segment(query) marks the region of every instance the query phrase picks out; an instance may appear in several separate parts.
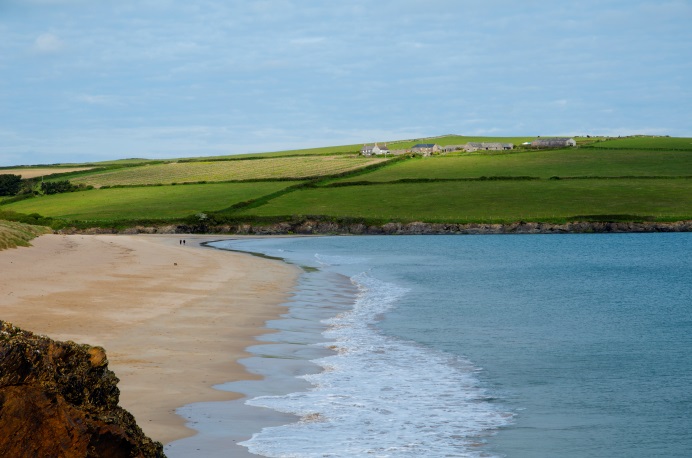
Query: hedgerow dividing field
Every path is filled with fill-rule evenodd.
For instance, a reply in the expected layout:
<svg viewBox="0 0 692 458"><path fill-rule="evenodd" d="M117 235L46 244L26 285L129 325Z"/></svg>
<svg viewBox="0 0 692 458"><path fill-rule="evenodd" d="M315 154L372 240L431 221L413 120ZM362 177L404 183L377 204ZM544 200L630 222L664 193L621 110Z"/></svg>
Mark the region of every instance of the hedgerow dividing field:
<svg viewBox="0 0 692 458"><path fill-rule="evenodd" d="M233 181L237 180L301 178L336 174L358 169L385 161L387 159L338 156L277 158L248 160L216 161L204 162L175 162L117 169L76 177L71 180L75 184L91 185L95 187L122 185L137 185L183 183L206 181L207 182Z"/></svg>

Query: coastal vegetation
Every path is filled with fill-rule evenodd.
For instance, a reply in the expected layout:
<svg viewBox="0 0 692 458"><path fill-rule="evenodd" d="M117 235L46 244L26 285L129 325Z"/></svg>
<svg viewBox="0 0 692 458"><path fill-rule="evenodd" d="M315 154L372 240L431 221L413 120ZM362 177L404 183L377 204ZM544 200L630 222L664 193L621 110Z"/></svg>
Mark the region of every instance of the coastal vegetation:
<svg viewBox="0 0 692 458"><path fill-rule="evenodd" d="M403 154L372 157L358 156L359 144L251 155L149 161L142 159L70 165L81 170L44 176L46 182L66 181L84 192L45 195L39 190L22 198L6 198L0 202L0 210L50 219L51 227L122 227L141 224L188 224L204 219L208 224L273 224L279 221L313 218L323 221L360 221L370 224L422 222L431 223L484 223L598 221L680 221L692 219L692 139L663 137L575 137L578 147L541 150L523 144L536 137L465 137L453 135L435 138L387 142L389 149ZM472 141L493 141L515 143L514 151L457 151L423 158L406 152L418 142L432 142L442 145L457 145Z"/></svg>
<svg viewBox="0 0 692 458"><path fill-rule="evenodd" d="M30 241L34 238L50 231L49 227L30 225L17 222L0 220L0 250L4 250L10 248L14 248L20 246L28 246Z"/></svg>

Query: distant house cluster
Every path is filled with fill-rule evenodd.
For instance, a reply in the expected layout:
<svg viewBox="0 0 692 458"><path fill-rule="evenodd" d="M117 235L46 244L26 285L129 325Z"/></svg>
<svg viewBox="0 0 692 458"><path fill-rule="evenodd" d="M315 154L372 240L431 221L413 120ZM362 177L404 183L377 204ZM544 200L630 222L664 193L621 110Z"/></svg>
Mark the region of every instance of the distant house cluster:
<svg viewBox="0 0 692 458"><path fill-rule="evenodd" d="M385 144L381 146L377 143L373 144L365 144L361 149L361 155L366 156L393 154L400 154L411 153L425 156L429 156L435 153L443 152L443 148L440 145L431 143L417 144L409 149L391 150Z"/></svg>
<svg viewBox="0 0 692 458"><path fill-rule="evenodd" d="M386 144L380 146L376 143L372 145L364 145L361 149L361 154L364 156L380 155L382 154L387 155L390 151Z"/></svg>
<svg viewBox="0 0 692 458"><path fill-rule="evenodd" d="M434 144L418 144L411 148L411 152L418 154L429 155L433 153L442 152L466 151L469 152L481 150L490 151L512 150L515 146L510 143L488 142L471 142L461 145L450 145L442 146Z"/></svg>
<svg viewBox="0 0 692 458"><path fill-rule="evenodd" d="M415 145L411 148L411 152L415 154L420 154L424 156L428 156L432 154L432 153L436 153L441 151L440 145L429 143L421 143Z"/></svg>
<svg viewBox="0 0 692 458"><path fill-rule="evenodd" d="M530 146L534 148L551 148L568 147L572 147L576 146L576 141L572 138L540 138L531 142Z"/></svg>
<svg viewBox="0 0 692 458"><path fill-rule="evenodd" d="M509 151L514 149L515 145L511 143L493 142L469 142L465 144L441 146L433 143L419 143L406 150L390 150L385 143L381 147L378 143L362 145L361 152L363 156L410 153L424 156L430 156L436 153L444 153L458 151L472 152L479 151ZM533 141L522 143L522 147L541 148L555 148L572 147L576 146L576 141L572 138L539 138Z"/></svg>
<svg viewBox="0 0 692 458"><path fill-rule="evenodd" d="M511 143L487 142L468 142L463 148L465 151L470 152L482 150L489 151L497 151L510 150L514 149L514 145Z"/></svg>

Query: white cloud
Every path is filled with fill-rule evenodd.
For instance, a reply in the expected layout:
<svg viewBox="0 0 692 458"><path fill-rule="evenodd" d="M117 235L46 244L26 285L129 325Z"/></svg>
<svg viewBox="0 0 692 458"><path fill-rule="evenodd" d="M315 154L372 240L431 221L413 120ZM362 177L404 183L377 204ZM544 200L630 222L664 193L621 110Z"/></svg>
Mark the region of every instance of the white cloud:
<svg viewBox="0 0 692 458"><path fill-rule="evenodd" d="M118 97L107 95L81 94L76 97L77 101L83 102L89 105L114 106L123 106L124 104Z"/></svg>
<svg viewBox="0 0 692 458"><path fill-rule="evenodd" d="M15 3L22 4L28 4L49 5L59 5L79 3L85 0L15 0Z"/></svg>
<svg viewBox="0 0 692 458"><path fill-rule="evenodd" d="M47 54L56 53L62 50L65 46L63 41L57 36L51 33L45 33L40 35L35 39L33 48L36 52L43 53Z"/></svg>
<svg viewBox="0 0 692 458"><path fill-rule="evenodd" d="M296 45L308 45L317 44L325 41L325 37L305 37L303 38L292 39L289 43Z"/></svg>

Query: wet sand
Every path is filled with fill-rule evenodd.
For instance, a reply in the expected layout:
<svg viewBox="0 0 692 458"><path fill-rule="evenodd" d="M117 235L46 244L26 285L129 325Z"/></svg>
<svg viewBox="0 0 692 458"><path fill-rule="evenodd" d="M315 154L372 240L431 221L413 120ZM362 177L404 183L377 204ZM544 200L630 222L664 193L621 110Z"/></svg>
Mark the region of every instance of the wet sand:
<svg viewBox="0 0 692 458"><path fill-rule="evenodd" d="M195 434L175 412L177 408L196 402L226 401L239 398L239 394L213 389L213 385L234 381L259 379L259 375L250 373L237 360L248 356L246 348L257 343L256 337L268 331L264 323L279 316L285 309L281 305L287 298L299 274L299 269L277 261L203 247L199 243L220 238L205 236L185 236L186 244L180 245L181 236L155 235L120 236L110 235L45 235L33 240L32 247L0 251L0 318L22 328L57 339L102 346L106 349L111 368L120 379L121 405L132 413L146 434L163 444Z"/></svg>
<svg viewBox="0 0 692 458"><path fill-rule="evenodd" d="M218 389L245 394L247 398L219 403L195 403L178 410L200 433L196 436L173 442L166 447L166 454L171 458L185 458L196 456L208 458L245 457L249 458L259 456L249 452L248 448L236 444L246 441L264 428L291 424L299 420L298 416L269 409L245 404L248 399L265 396L284 396L290 393L309 391L313 385L299 376L321 372L323 368L312 361L333 354L323 334L327 327L325 320L352 308L356 291L349 278L319 270L300 277L289 300L285 303L287 309L280 318L269 320L265 325L274 332L261 335L255 345L246 348L251 356L240 360L250 373L261 375L262 379L236 381L218 385Z"/></svg>

